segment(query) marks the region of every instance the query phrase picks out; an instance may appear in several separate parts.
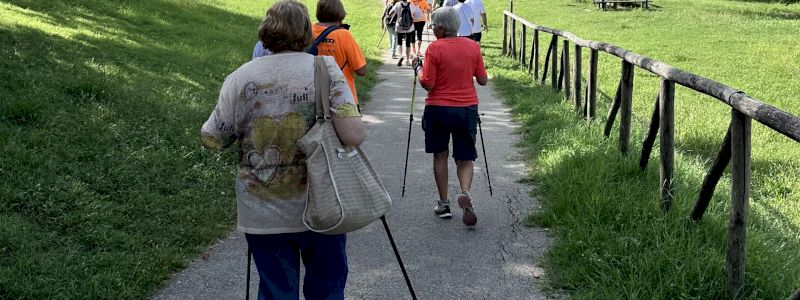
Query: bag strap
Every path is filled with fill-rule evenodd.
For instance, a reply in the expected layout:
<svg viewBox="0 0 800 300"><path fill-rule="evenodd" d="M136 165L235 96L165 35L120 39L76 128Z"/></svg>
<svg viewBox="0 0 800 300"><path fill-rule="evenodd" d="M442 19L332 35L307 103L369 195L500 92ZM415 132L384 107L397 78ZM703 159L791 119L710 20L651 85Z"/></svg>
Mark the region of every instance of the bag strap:
<svg viewBox="0 0 800 300"><path fill-rule="evenodd" d="M309 48L309 50L310 50L314 49L315 51L319 44L323 42L327 37L330 33L338 29L345 29L344 27L337 25L333 25L328 27L315 39L313 41ZM312 54L317 55L316 53L309 53Z"/></svg>
<svg viewBox="0 0 800 300"><path fill-rule="evenodd" d="M317 120L327 120L331 119L330 108L330 92L331 78L323 56L316 56L314 59L314 80L315 88L316 112Z"/></svg>

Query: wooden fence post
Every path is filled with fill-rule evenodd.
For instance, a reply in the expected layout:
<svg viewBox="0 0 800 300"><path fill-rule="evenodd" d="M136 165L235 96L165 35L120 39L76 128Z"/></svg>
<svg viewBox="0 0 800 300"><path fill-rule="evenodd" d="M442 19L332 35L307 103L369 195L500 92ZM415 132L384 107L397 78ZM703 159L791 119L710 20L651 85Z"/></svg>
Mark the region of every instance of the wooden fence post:
<svg viewBox="0 0 800 300"><path fill-rule="evenodd" d="M632 102L634 71L634 66L630 63L626 61L623 61L622 66L622 81L620 97L620 133L619 135L620 151L623 155L627 155L629 146L631 128L632 106Z"/></svg>
<svg viewBox="0 0 800 300"><path fill-rule="evenodd" d="M576 112L580 112L581 104L582 103L581 96L581 79L582 65L581 67L582 59L581 55L582 49L578 44L574 44L574 58L573 85L574 83L572 97L574 108Z"/></svg>
<svg viewBox="0 0 800 300"><path fill-rule="evenodd" d="M515 48L515 38L516 20L513 18L511 18L511 24L510 28L511 30L510 41L510 46L511 56L513 57L514 54L516 49ZM513 0L509 0L509 10L513 15L514 9L514 5Z"/></svg>
<svg viewBox="0 0 800 300"><path fill-rule="evenodd" d="M649 161L653 146L660 127L660 96L661 98L660 91L656 98L654 107L651 116L651 122L644 140L640 159L640 170L644 171Z"/></svg>
<svg viewBox="0 0 800 300"><path fill-rule="evenodd" d="M538 79L539 66L540 46L541 45L539 41L539 32L538 30L534 30L533 42L534 46L534 66L533 68L534 80Z"/></svg>
<svg viewBox="0 0 800 300"><path fill-rule="evenodd" d="M556 89L559 93L561 90L563 85L565 72L565 49L561 49L561 55L559 58L559 65L560 63L557 79L557 84Z"/></svg>
<svg viewBox="0 0 800 300"><path fill-rule="evenodd" d="M711 168L705 177L691 214L691 218L693 221L697 221L701 220L706 210L720 178L723 174L731 159L731 124L728 129L722 144L719 149L718 154Z"/></svg>
<svg viewBox="0 0 800 300"><path fill-rule="evenodd" d="M586 99L587 115L588 119L592 120L595 116L596 99L597 81L597 72L599 51L595 49L591 49L590 53L589 66L589 75L587 79L587 94L585 98Z"/></svg>
<svg viewBox="0 0 800 300"><path fill-rule="evenodd" d="M508 16L505 14L503 14L503 43L502 54L507 56L508 52L508 46L507 42L508 30Z"/></svg>
<svg viewBox="0 0 800 300"><path fill-rule="evenodd" d="M526 69L530 75L533 69L533 63L534 53L536 50L537 45L535 40L534 39L531 43L531 47L530 52L528 59L528 63L526 65ZM536 79L535 72L532 80L535 81Z"/></svg>
<svg viewBox="0 0 800 300"><path fill-rule="evenodd" d="M516 28L516 19L512 18L511 19L511 23L510 44L510 53L509 53L511 57L516 57Z"/></svg>
<svg viewBox="0 0 800 300"><path fill-rule="evenodd" d="M740 299L745 295L743 290L745 277L746 236L751 168L751 118L742 113L732 109L731 138L731 171L732 175L731 208L728 225L726 264L726 279L725 284L729 299Z"/></svg>
<svg viewBox="0 0 800 300"><path fill-rule="evenodd" d="M662 78L661 83L659 102L660 130L660 181L661 203L662 211L667 212L670 210L673 200L674 162L674 105L675 83L666 79Z"/></svg>
<svg viewBox="0 0 800 300"><path fill-rule="evenodd" d="M553 35L544 59L544 65L541 80L541 84L544 84L548 76L548 67L550 66L551 56L551 55L555 55L554 52L555 51L554 46L556 44L557 40L556 41L557 36ZM551 67L555 68L555 65Z"/></svg>
<svg viewBox="0 0 800 300"><path fill-rule="evenodd" d="M552 87L555 89L557 88L557 79L558 73L557 75L558 70L557 57L558 55L557 51L558 47L558 36L554 35L553 34L552 45L551 61L550 62L552 67L551 74Z"/></svg>
<svg viewBox="0 0 800 300"><path fill-rule="evenodd" d="M564 39L563 44L564 53L563 58L563 62L564 62L562 67L563 71L563 83L565 95L565 100L571 99L571 94L570 71L570 65L569 40Z"/></svg>
<svg viewBox="0 0 800 300"><path fill-rule="evenodd" d="M527 28L528 27L523 24L520 39L521 39L520 44L521 46L519 55L520 55L519 59L520 63L520 65L525 65L526 41Z"/></svg>
<svg viewBox="0 0 800 300"><path fill-rule="evenodd" d="M604 129L604 135L607 139L609 137L614 124L617 113L619 109L621 100L622 78L618 82L617 90L616 88L615 96L609 108L607 115L606 123Z"/></svg>

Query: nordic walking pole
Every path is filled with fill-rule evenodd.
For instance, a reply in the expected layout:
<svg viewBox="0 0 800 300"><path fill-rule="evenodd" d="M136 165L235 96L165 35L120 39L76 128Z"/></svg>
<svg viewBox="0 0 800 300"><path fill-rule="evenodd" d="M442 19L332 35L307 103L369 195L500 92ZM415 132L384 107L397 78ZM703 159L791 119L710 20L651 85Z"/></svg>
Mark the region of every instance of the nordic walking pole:
<svg viewBox="0 0 800 300"><path fill-rule="evenodd" d="M413 300L417 299L416 295L403 263L398 250L395 243L393 239L387 222L384 215L379 218L382 220L383 225L395 254L397 260L400 267L408 288L411 294Z"/></svg>
<svg viewBox="0 0 800 300"><path fill-rule="evenodd" d="M483 152L487 178L489 187L490 196L493 196L493 191L490 176L488 164L488 160L486 154L484 140L482 132L482 128L481 124L482 122L480 116L478 116L478 125L481 138L482 150Z"/></svg>
<svg viewBox="0 0 800 300"><path fill-rule="evenodd" d="M415 70L414 77L412 93L410 113L409 118L409 122L407 142L407 147L405 161L402 190L401 194L401 198L404 197L406 182L406 178L408 165L408 161L410 146L410 141L412 125L414 119L413 115L415 96L416 90L417 74Z"/></svg>
<svg viewBox="0 0 800 300"><path fill-rule="evenodd" d="M377 47L380 47L380 45L382 42L382 41L388 30L388 28L384 28L384 29L378 44Z"/></svg>
<svg viewBox="0 0 800 300"><path fill-rule="evenodd" d="M251 253L249 248L248 246L247 253L247 265L246 284L246 300L249 300L250 292L250 283L251 263L251 257L252 259Z"/></svg>

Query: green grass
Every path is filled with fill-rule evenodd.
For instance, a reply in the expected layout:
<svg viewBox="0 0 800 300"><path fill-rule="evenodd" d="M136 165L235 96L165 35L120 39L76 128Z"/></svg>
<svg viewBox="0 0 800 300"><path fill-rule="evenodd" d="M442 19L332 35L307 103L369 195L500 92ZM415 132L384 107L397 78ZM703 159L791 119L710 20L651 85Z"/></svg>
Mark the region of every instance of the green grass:
<svg viewBox="0 0 800 300"><path fill-rule="evenodd" d="M199 128L211 112L224 77L249 59L259 22L271 1L225 0L74 1L0 0L0 152L0 270L0 299L98 298L105 299L143 298L233 228L235 203L232 190L235 156L233 152L213 153L200 149ZM380 32L376 25L381 12L379 1L372 5L345 0L352 29L368 58L372 73L358 81L362 101L377 80L373 70L379 62L377 45Z"/></svg>
<svg viewBox="0 0 800 300"><path fill-rule="evenodd" d="M724 275L726 232L730 193L729 174L722 178L703 221L696 225L686 220L703 178L720 145L730 119L730 108L714 99L679 86L676 93L676 187L673 211L662 215L658 206L658 149L645 172L637 168L641 144L658 88L658 76L636 69L631 155L623 157L618 153L617 127L609 140L602 136L602 125L620 75L620 59L604 54L600 56L598 120L588 124L573 113L571 105L547 85L538 85L510 59L501 57L502 33L502 10L508 8L508 1L485 1L493 28L484 44L493 84L511 107L525 137L521 144L532 168L526 180L534 184L544 209L528 219L532 223L553 228L558 238L546 257L549 287L582 299L702 299L725 298ZM570 31L585 39L609 42L693 73L719 81L795 115L800 115L798 75L800 71L800 46L796 37L800 29L800 5L792 5L716 0L661 0L653 10L598 11L590 4L566 0L531 0L515 3L515 13L536 24ZM782 299L800 287L800 185L800 144L753 122L753 171L748 229L745 297L755 299ZM550 35L540 37L545 46ZM583 50L584 62L588 60L588 51Z"/></svg>

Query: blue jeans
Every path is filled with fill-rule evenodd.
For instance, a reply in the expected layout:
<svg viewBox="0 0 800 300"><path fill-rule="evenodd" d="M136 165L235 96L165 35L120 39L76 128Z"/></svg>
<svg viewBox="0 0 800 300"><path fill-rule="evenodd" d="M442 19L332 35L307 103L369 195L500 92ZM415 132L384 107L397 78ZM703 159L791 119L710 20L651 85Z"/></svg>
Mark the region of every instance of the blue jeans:
<svg viewBox="0 0 800 300"><path fill-rule="evenodd" d="M345 248L346 240L346 235L325 235L308 231L297 233L260 235L256 234L245 234L249 247L254 259L260 278L258 299L299 299L299 291L300 259L302 259L306 272L304 280L303 296L308 300L323 299L327 300L344 299L344 290L348 272L347 260Z"/></svg>
<svg viewBox="0 0 800 300"><path fill-rule="evenodd" d="M394 54L396 49L397 43L397 37L394 26L388 26L387 29L387 33L389 37L390 48L393 54Z"/></svg>

